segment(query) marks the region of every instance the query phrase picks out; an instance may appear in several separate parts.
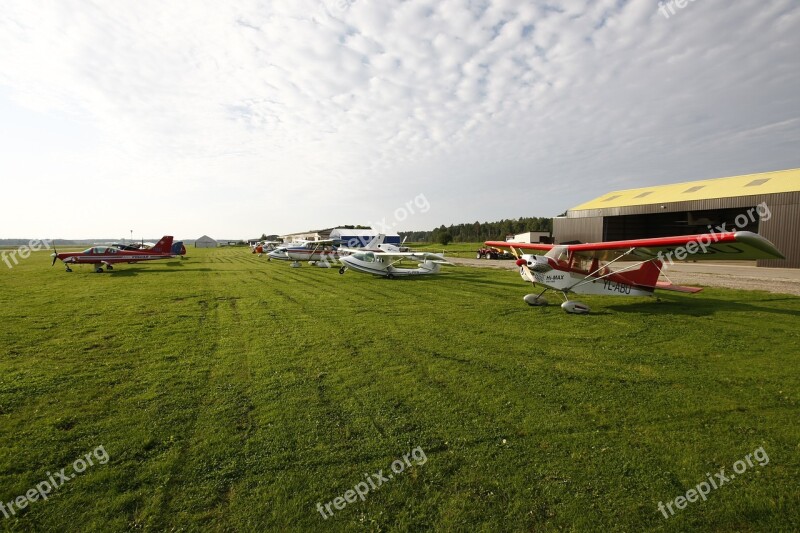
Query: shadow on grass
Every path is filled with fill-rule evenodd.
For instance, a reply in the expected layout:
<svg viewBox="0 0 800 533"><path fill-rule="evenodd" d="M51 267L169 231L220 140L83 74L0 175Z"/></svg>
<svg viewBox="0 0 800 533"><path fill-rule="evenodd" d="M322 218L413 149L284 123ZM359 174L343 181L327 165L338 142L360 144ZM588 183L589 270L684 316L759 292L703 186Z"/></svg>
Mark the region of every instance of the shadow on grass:
<svg viewBox="0 0 800 533"><path fill-rule="evenodd" d="M771 307L771 302L782 302L789 301L798 302L800 299L789 297L757 297L750 300L727 300L715 298L697 298L673 296L666 298L662 296L660 301L654 300L636 303L609 305L605 307L616 312L627 313L638 313L663 315L667 314L691 316L708 316L726 312L763 312L795 316L800 316L800 310Z"/></svg>
<svg viewBox="0 0 800 533"><path fill-rule="evenodd" d="M515 289L519 289L521 296L531 291L531 287L519 279L515 281L513 277L509 277L509 281L495 281L486 279L483 273L476 273L465 271L446 271L441 274L442 278L458 280L480 285L484 285L495 288L507 286Z"/></svg>

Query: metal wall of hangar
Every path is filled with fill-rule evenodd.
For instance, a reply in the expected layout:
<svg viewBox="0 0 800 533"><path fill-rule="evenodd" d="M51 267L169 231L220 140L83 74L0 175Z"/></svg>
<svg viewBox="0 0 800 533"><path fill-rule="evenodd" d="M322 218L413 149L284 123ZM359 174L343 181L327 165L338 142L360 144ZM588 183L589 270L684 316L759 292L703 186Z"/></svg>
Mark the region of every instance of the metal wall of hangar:
<svg viewBox="0 0 800 533"><path fill-rule="evenodd" d="M765 267L800 268L800 191L740 196L603 208L570 210L565 217L554 218L553 232L556 243L585 242L600 242L604 241L716 232L722 231L721 226L725 223L725 230L744 230L758 233L772 242L784 255L786 259L758 260L756 265Z"/></svg>

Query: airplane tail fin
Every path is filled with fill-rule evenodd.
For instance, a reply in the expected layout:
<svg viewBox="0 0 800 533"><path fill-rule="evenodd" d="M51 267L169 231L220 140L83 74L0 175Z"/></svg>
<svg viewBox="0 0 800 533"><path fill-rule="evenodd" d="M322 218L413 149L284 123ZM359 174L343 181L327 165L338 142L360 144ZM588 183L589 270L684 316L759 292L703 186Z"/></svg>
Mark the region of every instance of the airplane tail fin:
<svg viewBox="0 0 800 533"><path fill-rule="evenodd" d="M632 284L652 288L656 287L661 271L661 261L655 260L643 263L638 269L625 272L620 275L624 276Z"/></svg>
<svg viewBox="0 0 800 533"><path fill-rule="evenodd" d="M172 252L173 236L163 236L156 244L151 250L156 253L162 253L171 254Z"/></svg>
<svg viewBox="0 0 800 533"><path fill-rule="evenodd" d="M378 250L380 245L383 244L385 238L385 234L378 234L365 245L363 247L366 249L374 250Z"/></svg>

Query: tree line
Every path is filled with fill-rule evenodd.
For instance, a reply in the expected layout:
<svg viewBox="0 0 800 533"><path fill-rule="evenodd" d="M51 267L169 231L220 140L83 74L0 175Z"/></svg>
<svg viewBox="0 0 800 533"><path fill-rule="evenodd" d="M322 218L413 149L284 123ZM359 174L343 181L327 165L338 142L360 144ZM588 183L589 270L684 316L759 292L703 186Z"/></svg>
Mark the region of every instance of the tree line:
<svg viewBox="0 0 800 533"><path fill-rule="evenodd" d="M417 231L399 232L401 239L406 239L411 242L434 242L442 244L447 244L451 242L481 242L489 240L505 240L507 235L518 234L531 231L552 232L552 218L540 217L521 217L517 219L506 219L495 222L483 222L465 223L447 226L442 225L438 228L428 231Z"/></svg>

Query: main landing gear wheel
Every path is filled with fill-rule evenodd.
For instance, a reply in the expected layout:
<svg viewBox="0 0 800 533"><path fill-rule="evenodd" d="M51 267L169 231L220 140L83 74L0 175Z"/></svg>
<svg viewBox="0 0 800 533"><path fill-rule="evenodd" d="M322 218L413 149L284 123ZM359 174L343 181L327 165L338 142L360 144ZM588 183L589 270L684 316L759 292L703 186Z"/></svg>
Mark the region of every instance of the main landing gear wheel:
<svg viewBox="0 0 800 533"><path fill-rule="evenodd" d="M99 267L96 267L94 272L97 273L101 273L103 272L103 268L98 266Z"/></svg>
<svg viewBox="0 0 800 533"><path fill-rule="evenodd" d="M69 273L73 272L72 269L69 268L69 266L66 267L66 272Z"/></svg>
<svg viewBox="0 0 800 533"><path fill-rule="evenodd" d="M531 306L547 306L548 302L540 295L534 294L529 294L523 297L524 302Z"/></svg>
<svg viewBox="0 0 800 533"><path fill-rule="evenodd" d="M589 314L590 310L589 306L581 302L573 300L569 300L564 302L561 306L564 311L568 313L575 314Z"/></svg>
<svg viewBox="0 0 800 533"><path fill-rule="evenodd" d="M387 278L390 279L394 279L394 277L395 277L393 273L389 272L388 274L387 272Z"/></svg>
<svg viewBox="0 0 800 533"><path fill-rule="evenodd" d="M341 267L338 272L339 272L340 275L343 275L345 273L346 269L345 267Z"/></svg>

